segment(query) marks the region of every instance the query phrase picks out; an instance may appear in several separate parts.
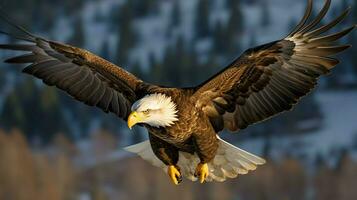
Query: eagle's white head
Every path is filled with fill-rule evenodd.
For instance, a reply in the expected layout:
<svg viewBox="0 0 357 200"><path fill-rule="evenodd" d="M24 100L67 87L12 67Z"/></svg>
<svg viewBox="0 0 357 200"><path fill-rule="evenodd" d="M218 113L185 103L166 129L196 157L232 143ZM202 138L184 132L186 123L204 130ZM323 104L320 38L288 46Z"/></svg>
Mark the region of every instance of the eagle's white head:
<svg viewBox="0 0 357 200"><path fill-rule="evenodd" d="M132 113L128 116L128 127L131 129L135 124L142 123L147 124L153 127L159 128L160 127L168 127L174 124L174 122L178 120L176 104L172 101L171 97L161 94L156 93L152 94L146 96L139 100L134 103L131 108Z"/></svg>

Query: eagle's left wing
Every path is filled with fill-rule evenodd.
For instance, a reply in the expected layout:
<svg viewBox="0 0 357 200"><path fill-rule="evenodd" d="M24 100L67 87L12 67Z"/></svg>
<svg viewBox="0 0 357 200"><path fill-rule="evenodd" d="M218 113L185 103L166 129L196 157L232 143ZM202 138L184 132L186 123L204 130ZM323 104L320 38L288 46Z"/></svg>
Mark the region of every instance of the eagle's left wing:
<svg viewBox="0 0 357 200"><path fill-rule="evenodd" d="M325 36L319 36L329 30L341 21L347 16L349 8L334 20L326 25L319 28L315 28L326 14L331 1L327 0L325 6L314 20L308 24L306 24L312 10L312 0L309 0L309 4L304 17L300 23L290 35L284 39L254 48L247 51L230 65L222 71L206 82L197 87L193 97L196 102L196 107L200 107L209 117L216 131L220 131L226 128L232 131L246 128L247 126L269 118L277 114L290 109L302 97L312 90L317 83L317 79L322 75L327 74L332 68L338 64L338 60L329 57L351 47L347 45L336 46L332 43L347 34L355 28L354 26L337 33Z"/></svg>

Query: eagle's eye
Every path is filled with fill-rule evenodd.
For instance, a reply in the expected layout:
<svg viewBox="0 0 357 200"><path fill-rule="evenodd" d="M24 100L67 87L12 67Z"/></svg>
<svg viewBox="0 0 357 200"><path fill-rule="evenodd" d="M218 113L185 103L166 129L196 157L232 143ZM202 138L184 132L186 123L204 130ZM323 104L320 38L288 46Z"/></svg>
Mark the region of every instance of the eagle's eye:
<svg viewBox="0 0 357 200"><path fill-rule="evenodd" d="M146 115L149 114L150 110L148 109L146 110L145 110L142 112Z"/></svg>

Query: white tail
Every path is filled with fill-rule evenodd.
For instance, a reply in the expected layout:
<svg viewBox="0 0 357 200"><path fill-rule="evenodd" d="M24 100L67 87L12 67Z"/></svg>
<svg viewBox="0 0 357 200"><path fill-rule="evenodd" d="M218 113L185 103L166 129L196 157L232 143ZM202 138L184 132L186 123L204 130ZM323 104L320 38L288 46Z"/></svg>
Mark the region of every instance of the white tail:
<svg viewBox="0 0 357 200"><path fill-rule="evenodd" d="M217 136L219 140L219 146L215 158L208 164L210 172L209 175L206 179L206 181L217 181L222 182L229 178L234 178L238 176L238 174L245 174L256 169L257 165L261 165L265 163L265 160L261 158L243 150L238 148L227 142L223 140ZM158 159L153 152L150 144L149 140L136 144L125 148L125 150L137 154L145 160L148 161L155 166L162 168L166 173L167 166ZM191 154L183 152L179 152L179 161L177 165L181 168L181 172L183 176L192 181L196 181L197 179L194 175L195 169L200 160L196 154Z"/></svg>

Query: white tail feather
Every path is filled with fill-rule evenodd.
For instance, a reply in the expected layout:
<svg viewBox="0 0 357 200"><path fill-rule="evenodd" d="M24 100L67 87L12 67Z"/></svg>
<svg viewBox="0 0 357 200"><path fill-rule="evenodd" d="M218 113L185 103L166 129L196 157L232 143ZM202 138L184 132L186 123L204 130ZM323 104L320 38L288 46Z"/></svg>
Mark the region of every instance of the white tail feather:
<svg viewBox="0 0 357 200"><path fill-rule="evenodd" d="M149 139L148 141L147 139L146 141L136 144L126 147L123 149L125 150L132 153L138 154L140 157L149 162L156 167L165 168L165 164L157 158L152 150Z"/></svg>
<svg viewBox="0 0 357 200"><path fill-rule="evenodd" d="M217 181L222 182L229 178L234 178L238 176L238 174L245 174L256 169L258 165L261 165L265 163L265 160L261 158L243 150L238 148L227 142L218 137L219 141L219 146L215 158L208 164L210 172L208 178L207 176L206 181ZM166 171L167 167L156 157L151 148L149 140L125 148L125 150L137 154L145 160L148 161L155 166L159 167ZM191 154L183 152L179 152L179 161L177 165L180 167L182 175L188 179L194 181L198 180L194 175L195 169L200 160L196 154Z"/></svg>

